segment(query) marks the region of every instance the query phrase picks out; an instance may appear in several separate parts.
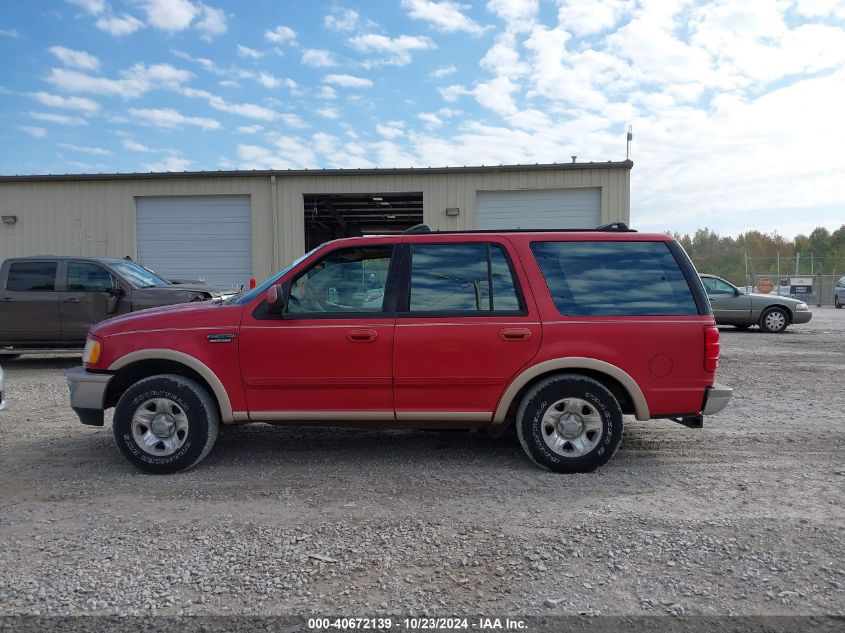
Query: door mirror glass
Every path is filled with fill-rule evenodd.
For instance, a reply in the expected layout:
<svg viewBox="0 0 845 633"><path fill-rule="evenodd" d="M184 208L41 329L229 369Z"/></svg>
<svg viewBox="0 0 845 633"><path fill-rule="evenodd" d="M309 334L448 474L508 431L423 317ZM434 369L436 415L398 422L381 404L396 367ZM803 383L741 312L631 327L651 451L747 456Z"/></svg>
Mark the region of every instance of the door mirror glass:
<svg viewBox="0 0 845 633"><path fill-rule="evenodd" d="M120 296L120 292L111 292L108 297L107 302L107 314L113 314L117 311L118 303Z"/></svg>

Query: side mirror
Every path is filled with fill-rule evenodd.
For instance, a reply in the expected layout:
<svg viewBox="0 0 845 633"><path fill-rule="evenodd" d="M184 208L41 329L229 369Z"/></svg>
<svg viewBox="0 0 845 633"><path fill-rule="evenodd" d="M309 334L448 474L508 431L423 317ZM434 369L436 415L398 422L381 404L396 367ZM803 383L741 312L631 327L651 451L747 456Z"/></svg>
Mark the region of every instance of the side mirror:
<svg viewBox="0 0 845 633"><path fill-rule="evenodd" d="M116 287L108 290L109 294L107 301L107 314L114 314L117 310L118 304L120 297L123 293L123 289L119 287Z"/></svg>
<svg viewBox="0 0 845 633"><path fill-rule="evenodd" d="M289 284L273 284L268 289L265 296L269 312L272 314L280 315L286 312L290 290Z"/></svg>

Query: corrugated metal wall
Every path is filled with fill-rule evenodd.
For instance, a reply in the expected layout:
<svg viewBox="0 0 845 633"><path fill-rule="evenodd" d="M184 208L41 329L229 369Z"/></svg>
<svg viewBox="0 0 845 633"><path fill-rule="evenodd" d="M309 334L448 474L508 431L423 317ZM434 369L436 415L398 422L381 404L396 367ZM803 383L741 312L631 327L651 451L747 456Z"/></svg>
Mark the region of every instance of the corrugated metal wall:
<svg viewBox="0 0 845 633"><path fill-rule="evenodd" d="M0 181L0 215L16 215L19 219L15 225L0 224L0 258L37 254L136 257L136 198L148 196L249 195L251 199L254 276L263 279L304 252L304 193L362 193L423 192L424 221L435 229L460 230L475 227L475 191L564 188L569 187L601 187L601 222L630 219L630 170L626 168L498 171L494 168L489 171L452 173L368 174L332 174L257 176L170 176L166 178L50 181ZM452 206L461 209L457 217L447 217L444 210ZM277 244L273 239L274 224L278 235ZM274 186L276 202L274 223L273 194Z"/></svg>

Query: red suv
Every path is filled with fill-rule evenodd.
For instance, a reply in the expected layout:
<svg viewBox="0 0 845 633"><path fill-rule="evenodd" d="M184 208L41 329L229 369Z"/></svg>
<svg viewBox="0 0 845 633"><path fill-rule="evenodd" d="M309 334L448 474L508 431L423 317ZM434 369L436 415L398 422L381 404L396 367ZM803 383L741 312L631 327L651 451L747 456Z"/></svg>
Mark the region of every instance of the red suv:
<svg viewBox="0 0 845 633"><path fill-rule="evenodd" d="M67 372L72 406L84 424L104 425L104 410L114 406L113 430L120 452L139 469L152 473L171 473L194 466L210 452L221 424L264 422L283 425L336 424L388 428L486 428L496 435L513 423L527 455L540 466L556 472L585 472L609 462L620 444L624 413L643 421L668 417L693 428L725 407L733 391L714 385L720 339L703 286L685 252L669 235L636 233L616 223L593 231L431 232L422 225L402 235L343 239L323 244L253 290L235 299L151 309L114 318L91 328L81 366Z"/></svg>

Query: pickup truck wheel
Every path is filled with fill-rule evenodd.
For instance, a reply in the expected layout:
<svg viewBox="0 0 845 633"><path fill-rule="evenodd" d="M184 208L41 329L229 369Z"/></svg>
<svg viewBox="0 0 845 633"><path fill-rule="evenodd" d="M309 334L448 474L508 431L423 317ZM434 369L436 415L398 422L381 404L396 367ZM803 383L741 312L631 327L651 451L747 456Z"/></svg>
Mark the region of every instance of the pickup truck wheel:
<svg viewBox="0 0 845 633"><path fill-rule="evenodd" d="M113 419L113 431L117 446L126 459L140 470L153 474L170 474L190 468L204 459L215 443L219 427L219 415L212 399L204 388L194 380L178 375L165 374L142 379L127 389L117 403Z"/></svg>
<svg viewBox="0 0 845 633"><path fill-rule="evenodd" d="M623 428L621 407L612 393L596 380L576 374L560 374L541 381L525 394L518 409L516 421L518 437L525 452L536 464L550 471L561 473L574 473L591 471L609 462L614 455L621 441Z"/></svg>
<svg viewBox="0 0 845 633"><path fill-rule="evenodd" d="M772 333L781 333L786 329L789 323L789 318L787 314L782 308L768 308L761 316L759 325L763 332Z"/></svg>

